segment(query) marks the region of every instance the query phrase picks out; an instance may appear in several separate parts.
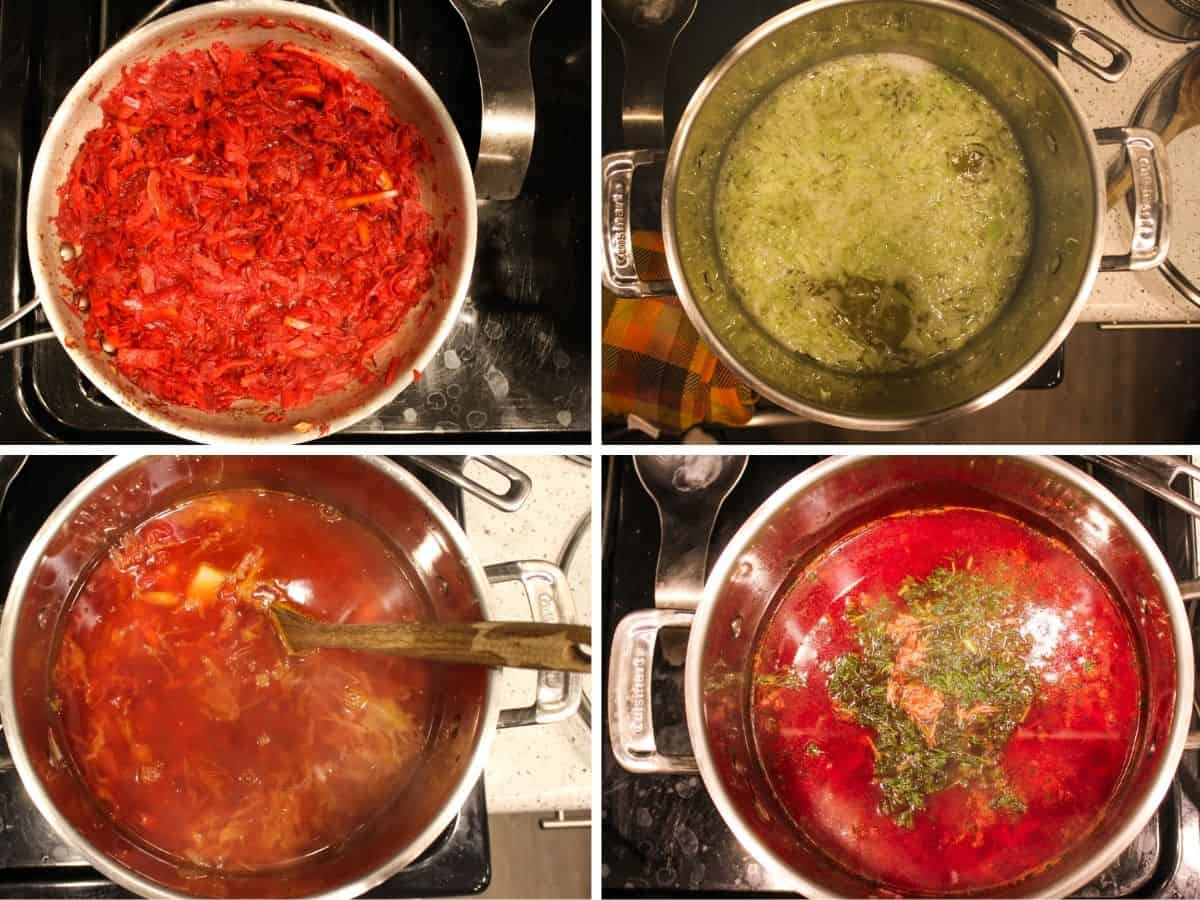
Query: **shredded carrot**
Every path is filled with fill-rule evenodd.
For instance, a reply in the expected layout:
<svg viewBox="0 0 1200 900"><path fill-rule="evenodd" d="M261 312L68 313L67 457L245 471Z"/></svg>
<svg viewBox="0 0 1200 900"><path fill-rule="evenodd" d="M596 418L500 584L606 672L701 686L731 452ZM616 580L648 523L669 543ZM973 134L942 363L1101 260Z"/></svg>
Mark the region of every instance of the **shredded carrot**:
<svg viewBox="0 0 1200 900"><path fill-rule="evenodd" d="M393 199L399 196L399 191L395 189L391 189L367 194L362 194L349 197L338 201L337 205L339 209L345 210L374 203Z"/></svg>

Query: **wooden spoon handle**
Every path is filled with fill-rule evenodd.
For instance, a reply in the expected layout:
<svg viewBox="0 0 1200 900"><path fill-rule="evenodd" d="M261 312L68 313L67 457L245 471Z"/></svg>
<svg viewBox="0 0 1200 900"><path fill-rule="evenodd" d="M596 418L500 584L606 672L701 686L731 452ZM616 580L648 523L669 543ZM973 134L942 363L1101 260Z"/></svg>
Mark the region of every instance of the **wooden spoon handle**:
<svg viewBox="0 0 1200 900"><path fill-rule="evenodd" d="M547 623L518 622L355 624L335 624L316 621L284 604L275 603L270 610L285 646L291 654L322 648L334 648L395 654L437 661L555 671L590 673L590 655L582 649L591 644L591 630L584 626Z"/></svg>

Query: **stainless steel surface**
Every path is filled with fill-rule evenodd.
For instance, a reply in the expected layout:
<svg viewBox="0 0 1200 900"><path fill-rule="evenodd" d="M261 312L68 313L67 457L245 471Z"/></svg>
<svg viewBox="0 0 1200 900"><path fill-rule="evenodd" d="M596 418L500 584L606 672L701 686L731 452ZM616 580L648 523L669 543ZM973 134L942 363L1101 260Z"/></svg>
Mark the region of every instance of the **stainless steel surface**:
<svg viewBox="0 0 1200 900"><path fill-rule="evenodd" d="M47 331L30 335L0 343L0 353L22 346L48 340L57 339L57 335L52 331ZM36 298L21 305L12 313L0 320L0 331L7 329L41 306L40 300Z"/></svg>
<svg viewBox="0 0 1200 900"><path fill-rule="evenodd" d="M1193 330L1200 329L1200 322L1178 321L1152 321L1148 322L1136 321L1098 322L1099 331L1139 331L1162 330Z"/></svg>
<svg viewBox="0 0 1200 900"><path fill-rule="evenodd" d="M1121 144L1130 169L1133 173L1131 199L1133 225L1129 251L1122 254L1101 256L1100 267L1101 272L1143 271L1158 268L1165 262L1170 248L1169 229L1171 202L1171 182L1164 143L1155 132L1143 128L1124 127L1097 130L1094 135L1099 146Z"/></svg>
<svg viewBox="0 0 1200 900"><path fill-rule="evenodd" d="M560 552L557 559L557 566L565 572L569 570L577 552L589 530L591 521L591 514L589 510L581 516L573 527Z"/></svg>
<svg viewBox="0 0 1200 900"><path fill-rule="evenodd" d="M692 455L687 456L635 455L633 461L635 470L643 486L653 499L659 513L660 539L654 598L656 607L663 609L695 610L703 594L709 543L713 527L723 502L742 477L749 459L745 456Z"/></svg>
<svg viewBox="0 0 1200 900"><path fill-rule="evenodd" d="M463 456L413 456L407 457L414 463L446 480L496 508L508 512L515 512L522 507L532 488L531 479L521 470L499 457L467 455ZM470 475L469 468L472 464L482 466L507 481L507 487L500 492Z"/></svg>
<svg viewBox="0 0 1200 900"><path fill-rule="evenodd" d="M1084 457L1108 469L1191 516L1200 518L1200 504L1192 499L1191 485L1200 482L1200 468L1183 458L1163 455L1126 456L1095 455ZM1179 585L1185 600L1200 599L1200 582L1196 585ZM1183 475L1189 482L1177 490L1173 484Z"/></svg>
<svg viewBox="0 0 1200 900"><path fill-rule="evenodd" d="M556 560L557 567L565 574L569 576L572 564L580 547L584 545L584 540L590 532L591 514L590 509L580 517L565 541ZM577 714L587 729L591 729L591 717L592 713L590 699L586 690L581 690L579 706ZM580 464L590 467L590 459L566 457Z"/></svg>
<svg viewBox="0 0 1200 900"><path fill-rule="evenodd" d="M480 148L475 171L475 188L480 200L513 200L520 195L532 153L536 123L536 105L530 61L530 52L534 27L553 0L451 0L466 24L472 43L480 78L483 113Z"/></svg>
<svg viewBox="0 0 1200 900"><path fill-rule="evenodd" d="M439 98L416 68L377 34L335 13L284 0L218 0L171 14L130 33L99 58L64 99L46 132L32 172L27 213L27 240L36 293L51 325L71 360L112 402L154 426L179 437L201 441L297 443L339 430L374 414L396 398L432 360L460 317L474 263L477 224L474 185L462 142ZM263 31L250 25L264 17L305 24L315 33L288 30L288 40L317 50L381 90L399 116L417 127L437 152L423 185L423 199L436 221L443 222L451 252L438 284L423 301L426 314L409 316L383 358L399 357L398 377L389 385L358 385L285 413L282 422L268 423L253 412L215 413L163 404L124 378L106 356L88 351L80 318L69 308L72 298L60 273L61 257L53 219L58 207L57 187L64 181L85 134L101 122L101 110L91 98L111 90L127 64L168 51L204 46L217 34L229 45L248 46L263 41Z"/></svg>
<svg viewBox="0 0 1200 900"><path fill-rule="evenodd" d="M639 149L609 154L602 159L602 198L601 219L603 230L602 253L602 282L608 290L621 297L641 298L675 294L674 282L670 279L642 280L639 274L634 253L631 215L634 178L638 169L660 163L666 158L662 150Z"/></svg>
<svg viewBox="0 0 1200 900"><path fill-rule="evenodd" d="M1120 8L1138 25L1147 31L1162 39L1176 41L1191 41L1200 39L1200 3L1195 0L1115 0Z"/></svg>
<svg viewBox="0 0 1200 900"><path fill-rule="evenodd" d="M1101 262L1105 182L1091 131L1060 74L1024 36L986 13L954 0L814 0L785 12L760 26L733 48L696 90L681 120L668 157L662 200L663 235L674 288L693 324L726 365L761 396L807 419L852 430L897 430L943 422L991 404L1027 380L1061 345L1085 304ZM722 153L739 121L764 93L789 76L840 54L881 50L912 54L949 69L981 91L1008 120L1024 149L1035 195L1035 238L1025 272L1015 294L988 328L958 351L916 371L887 376L840 373L778 346L743 310L735 288L726 280L714 241L713 200ZM651 160L618 153L605 160L605 284L631 297L643 294L628 249L628 172ZM1166 169L1143 179L1148 192L1138 250L1129 261L1110 259L1109 265L1147 265L1161 253L1165 224L1153 221L1152 192L1166 198ZM1134 148L1152 162L1162 159L1150 139L1140 134Z"/></svg>
<svg viewBox="0 0 1200 900"><path fill-rule="evenodd" d="M1178 585L1181 597L1185 604L1193 604L1200 601L1200 579L1179 581ZM1191 750L1200 749L1200 731L1194 729L1188 733L1184 749ZM1185 507L1179 507L1194 517L1200 518L1200 514ZM1193 472L1189 472L1189 476L1195 479L1199 476L1200 470L1193 466ZM1196 711L1200 713L1200 699L1196 699L1192 702ZM1146 489L1159 496L1161 495L1147 487ZM1131 477L1137 484L1142 484ZM1175 502L1168 499L1168 502ZM1199 511L1200 506L1196 506Z"/></svg>
<svg viewBox="0 0 1200 900"><path fill-rule="evenodd" d="M88 798L69 769L56 762L45 693L58 620L78 579L119 534L166 507L211 490L248 486L296 491L370 520L392 543L414 584L426 594L440 619L466 621L492 618L488 583L518 579L538 602L540 621L571 621L574 606L560 571L545 562L513 562L482 569L454 518L417 479L401 467L381 457L205 456L115 458L82 481L47 519L24 554L11 585L0 622L0 713L10 750L27 793L77 862L76 854L125 889L145 895L189 896L202 895L280 896L301 894L354 897L391 876L417 857L450 823L481 775L500 717L498 671L456 666L445 666L440 684L445 712L430 738L426 759L408 792L397 801L405 810L388 829L286 872L259 877L208 873L182 878L176 866L124 838ZM539 695L538 720L574 713L569 683L558 698Z"/></svg>
<svg viewBox="0 0 1200 900"><path fill-rule="evenodd" d="M692 612L664 609L648 609L626 615L617 625L610 650L609 683L607 699L609 738L614 757L623 768L635 774L692 774L700 771L695 757L690 755L669 755L659 751L654 731L651 689L651 674L659 633L665 629L689 629L694 617Z"/></svg>
<svg viewBox="0 0 1200 900"><path fill-rule="evenodd" d="M866 896L879 889L850 871L831 865L793 825L768 788L753 746L744 698L754 641L750 640L794 569L792 561L819 548L862 521L911 500L914 488L937 493L954 484L1016 507L1070 534L1085 554L1110 577L1122 602L1140 604L1138 638L1149 673L1143 685L1147 707L1160 709L1138 747L1139 757L1097 829L1040 873L991 894L997 896L1066 896L1104 871L1141 832L1171 784L1188 736L1194 688L1193 649L1186 611L1169 566L1143 526L1111 493L1074 467L1054 458L838 457L820 463L785 484L745 522L716 561L696 616L652 610L627 616L617 628L610 671L610 729L615 757L633 772L662 773L678 770L679 761L659 757L653 742L647 669L653 657L653 637L661 627L691 627L684 681L688 730L696 765L713 802L739 841L775 876L779 887L809 896Z"/></svg>
<svg viewBox="0 0 1200 900"><path fill-rule="evenodd" d="M572 623L576 621L574 602L563 571L551 563L538 560L527 560L488 566L485 570L490 583L497 584L512 582L519 583L525 591L534 622L546 623ZM537 677L535 702L527 707L504 709L499 713L498 728L505 728L552 723L568 719L577 712L582 692L582 677L575 673L539 671Z"/></svg>
<svg viewBox="0 0 1200 900"><path fill-rule="evenodd" d="M1196 178L1195 166L1181 167L1173 183L1177 208L1185 215L1183 240L1176 245L1176 260L1167 259L1160 270L1169 284L1185 299L1196 306L1200 306L1200 245L1195 239L1195 229L1200 226L1195 214L1200 196L1200 179ZM1195 49L1179 58L1149 87L1139 102L1131 119L1132 125L1164 133L1178 108L1180 89L1183 77L1200 55L1200 49ZM1176 138L1192 147L1200 144L1200 138L1195 134L1181 135Z"/></svg>
<svg viewBox="0 0 1200 900"><path fill-rule="evenodd" d="M590 813L581 818L567 818L564 810L557 810L553 818L539 819L539 827L543 830L564 830L590 828L592 823Z"/></svg>
<svg viewBox="0 0 1200 900"><path fill-rule="evenodd" d="M602 13L619 37L624 57L622 125L625 143L630 146L652 149L662 148L665 144L663 104L668 65L677 38L695 13L698 0L603 0Z"/></svg>
<svg viewBox="0 0 1200 900"><path fill-rule="evenodd" d="M1126 73L1132 62L1131 54L1124 46L1088 25L1050 5L1029 0L975 0L976 4L982 6L1001 18L1041 38L1093 74L1108 82L1116 82ZM1100 47L1104 54L1092 56L1089 45Z"/></svg>
<svg viewBox="0 0 1200 900"><path fill-rule="evenodd" d="M24 466L27 457L19 455L7 454L0 457L0 507L2 507L9 488ZM0 746L0 772L11 770L14 766L12 758L4 746ZM0 720L0 735L3 730L3 722ZM0 815L0 822L8 821Z"/></svg>

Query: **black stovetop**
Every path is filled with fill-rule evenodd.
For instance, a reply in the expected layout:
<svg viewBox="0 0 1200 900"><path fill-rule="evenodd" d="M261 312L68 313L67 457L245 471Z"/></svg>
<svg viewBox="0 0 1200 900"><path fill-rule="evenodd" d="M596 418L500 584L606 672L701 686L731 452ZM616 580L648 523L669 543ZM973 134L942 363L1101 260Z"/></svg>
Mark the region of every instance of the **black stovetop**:
<svg viewBox="0 0 1200 900"><path fill-rule="evenodd" d="M796 0L699 0L694 16L681 33L671 55L664 100L665 131L668 146L673 137L681 115L700 83L732 47L753 29L775 15L796 5ZM622 126L622 90L624 79L624 61L620 42L615 31L605 22L601 30L601 140L603 153L640 149L625 144ZM644 179L656 181L642 189L643 179L638 180L631 211L635 228L660 228L656 198L652 204L649 200L662 176L661 166L655 171L652 166ZM1020 389L1046 389L1058 387L1064 378L1065 354L1062 346ZM1057 52L1043 42L1035 40L1048 57L1057 62ZM1047 0L1048 5L1057 5L1057 0Z"/></svg>
<svg viewBox="0 0 1200 900"><path fill-rule="evenodd" d="M590 427L590 299L592 279L586 227L590 209L590 24L586 0L554 0L534 31L532 62L539 125L525 190L516 201L481 204L477 261L469 298L456 330L420 379L384 410L333 439L337 441L422 439L433 432L460 432L455 439L585 441ZM0 282L13 286L11 308L33 296L24 232L24 200L39 141L57 106L97 56L157 5L158 0L4 0L0 5L0 210ZM86 443L139 442L170 440L112 404L83 378L55 340L21 348L0 362L0 439L14 444L58 440ZM449 0L337 0L346 14L393 42L427 78L446 105L473 161L479 145L481 106L477 70L465 26ZM11 336L47 328L40 312ZM195 5L193 0L178 0L172 9ZM309 0L313 5L328 8L328 0Z"/></svg>
<svg viewBox="0 0 1200 900"><path fill-rule="evenodd" d="M603 798L601 824L603 896L715 896L780 892L787 890L743 849L721 818L698 776L638 776L625 771L613 759L606 722L601 742ZM1158 814L1112 867L1078 893L1084 897L1196 896L1196 872L1200 864L1200 827L1197 823L1197 753L1189 752ZM603 648L610 648L616 623L632 611L652 607L659 534L657 508L636 477L630 458L613 456L604 470L603 549ZM1184 514L1123 481L1081 462L1082 466L1117 495L1149 530L1179 578L1194 578L1195 544L1190 520ZM785 481L817 461L818 457L753 456L718 517L709 554L710 566L743 522ZM660 749L671 754L690 753L683 704L683 660L671 665L658 650L652 674L652 715ZM607 679L607 661L600 667Z"/></svg>
<svg viewBox="0 0 1200 900"><path fill-rule="evenodd" d="M0 897L95 898L132 896L106 879L60 841L29 799L15 770L0 771ZM454 821L423 855L406 868L364 896L371 897L454 896L479 893L488 886L491 876L489 838L484 787L482 777ZM104 462L105 458L74 456L30 456L0 505L0 579L7 585L33 535L62 499L85 477ZM462 524L462 491L415 467L412 471Z"/></svg>

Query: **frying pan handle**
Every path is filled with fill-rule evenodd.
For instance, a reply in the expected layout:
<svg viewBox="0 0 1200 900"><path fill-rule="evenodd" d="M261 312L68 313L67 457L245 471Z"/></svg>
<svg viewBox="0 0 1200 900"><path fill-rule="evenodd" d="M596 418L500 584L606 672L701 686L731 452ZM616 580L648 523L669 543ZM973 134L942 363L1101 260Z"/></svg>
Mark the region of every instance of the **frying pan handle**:
<svg viewBox="0 0 1200 900"><path fill-rule="evenodd" d="M542 8L529 18L529 3L484 3L456 0L454 4L468 29L478 69L482 101L480 148L475 173L477 196L483 200L514 200L520 195L531 159L536 129L536 102L530 61L533 29L550 2L533 4Z"/></svg>
<svg viewBox="0 0 1200 900"><path fill-rule="evenodd" d="M21 346L57 338L53 331L47 331L14 339L6 342L0 342L0 354ZM14 312L0 320L0 332L14 324L39 307L41 302L39 298L35 298L21 306Z"/></svg>
<svg viewBox="0 0 1200 900"><path fill-rule="evenodd" d="M658 634L663 628L691 628L693 613L674 610L652 609L635 612L625 616L617 626L612 644L609 675L608 706L610 741L614 756L623 769L636 774L693 774L699 771L693 756L669 756L659 752L654 734L651 689L651 675Z"/></svg>
<svg viewBox="0 0 1200 900"><path fill-rule="evenodd" d="M516 582L522 585L530 605L533 621L540 622L575 624L576 620L574 601L564 573L549 561L525 560L486 566L485 571L491 584ZM498 724L500 728L552 723L570 718L577 713L582 695L582 680L579 674L556 671L540 671L537 675L536 702L528 707L501 710ZM591 651L589 646L580 649L590 657Z"/></svg>
<svg viewBox="0 0 1200 900"><path fill-rule="evenodd" d="M643 281L638 274L633 245L631 208L634 176L639 168L660 163L666 158L661 150L633 150L604 155L602 162L602 224L603 228L602 281L608 290L620 297L639 298L672 295L676 292L670 279Z"/></svg>
<svg viewBox="0 0 1200 900"><path fill-rule="evenodd" d="M408 456L411 462L441 477L494 507L506 512L516 512L524 504L532 488L532 482L528 475L497 456ZM502 491L495 490L484 483L471 477L466 467L473 462L508 480L508 487Z"/></svg>
<svg viewBox="0 0 1200 900"><path fill-rule="evenodd" d="M1181 458L1162 455L1135 456L1131 457L1096 455L1083 457L1105 468L1195 518L1200 518L1200 504L1182 492L1171 487L1178 477L1183 476L1195 482L1200 482L1200 468Z"/></svg>
<svg viewBox="0 0 1200 900"><path fill-rule="evenodd" d="M1147 128L1120 127L1095 130L1095 138L1100 145L1123 144L1128 169L1132 174L1133 199L1132 214L1132 233L1130 250L1123 254L1102 256L1100 271L1141 271L1160 267L1168 256L1170 240L1169 233L1171 182L1166 149L1159 135Z"/></svg>
<svg viewBox="0 0 1200 900"><path fill-rule="evenodd" d="M975 0L979 5L1035 38L1040 38L1093 74L1107 82L1116 82L1126 73L1132 62L1132 56L1126 48L1101 32L1047 4L1028 0ZM1103 54L1095 56L1088 54L1087 43L1098 45L1110 58L1105 59ZM1080 38L1087 39L1081 47Z"/></svg>

